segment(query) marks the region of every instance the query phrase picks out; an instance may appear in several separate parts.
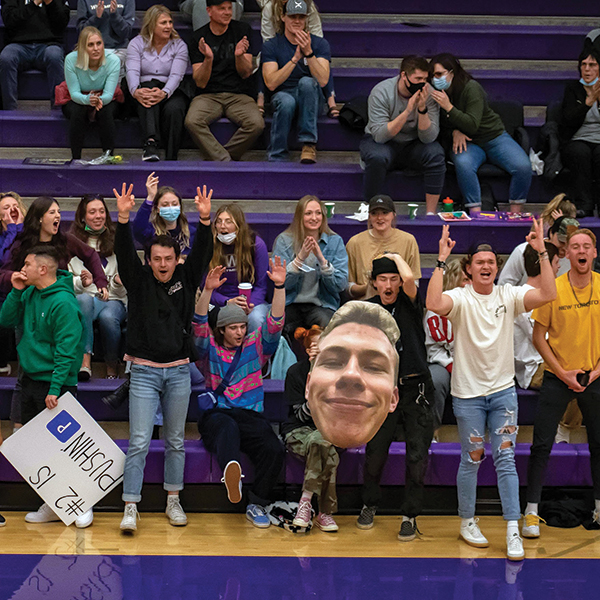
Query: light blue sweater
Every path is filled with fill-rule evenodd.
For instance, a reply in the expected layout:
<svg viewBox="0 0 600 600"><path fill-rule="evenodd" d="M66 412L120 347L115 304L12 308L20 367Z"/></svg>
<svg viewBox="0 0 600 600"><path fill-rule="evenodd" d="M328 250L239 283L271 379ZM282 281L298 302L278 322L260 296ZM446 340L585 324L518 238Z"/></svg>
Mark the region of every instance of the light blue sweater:
<svg viewBox="0 0 600 600"><path fill-rule="evenodd" d="M90 105L90 92L102 90L101 99L104 107L112 101L118 81L120 68L120 59L114 54L106 54L105 63L95 71L89 69L85 70L76 67L77 56L77 52L75 51L67 55L64 62L65 78L69 91L72 100L76 103L84 105Z"/></svg>

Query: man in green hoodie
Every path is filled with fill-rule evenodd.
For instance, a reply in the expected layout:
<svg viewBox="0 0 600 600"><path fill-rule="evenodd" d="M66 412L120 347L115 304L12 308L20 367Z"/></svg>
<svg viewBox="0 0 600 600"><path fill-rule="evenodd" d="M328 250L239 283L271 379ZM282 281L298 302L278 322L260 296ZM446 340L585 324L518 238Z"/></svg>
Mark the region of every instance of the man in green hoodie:
<svg viewBox="0 0 600 600"><path fill-rule="evenodd" d="M83 353L81 315L73 288L72 275L68 272L58 269L58 257L56 249L50 246L32 248L26 259L22 270L13 273L11 280L13 286L0 311L0 326L22 329L23 335L17 347L20 364L23 370L22 385L22 416L24 425L46 408L52 409L58 405L58 397L66 392L77 393L77 376ZM44 503L38 511L27 515L25 521L38 523L58 520L58 516ZM77 519L76 524L81 527L91 524L93 517L89 511Z"/></svg>

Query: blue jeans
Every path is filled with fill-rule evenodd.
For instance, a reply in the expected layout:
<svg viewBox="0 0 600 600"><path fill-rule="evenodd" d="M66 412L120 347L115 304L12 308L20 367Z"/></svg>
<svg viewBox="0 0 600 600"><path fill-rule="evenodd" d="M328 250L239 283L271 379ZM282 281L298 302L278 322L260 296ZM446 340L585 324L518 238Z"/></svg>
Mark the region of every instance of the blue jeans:
<svg viewBox="0 0 600 600"><path fill-rule="evenodd" d="M104 302L97 298L86 293L81 293L77 297L83 318L84 338L84 353L91 354L93 350L93 322L98 320L106 363L116 363L119 358L119 349L121 338L121 326L125 319L127 313L123 302L116 300L111 300Z"/></svg>
<svg viewBox="0 0 600 600"><path fill-rule="evenodd" d="M481 189L477 174L481 165L487 161L509 173L511 180L509 190L509 203L514 204L521 204L526 202L532 178L532 170L529 158L525 152L509 134L505 132L499 136L481 146L467 141L467 150L459 154L451 153L451 158L455 166L458 183L464 199L465 207L481 206Z"/></svg>
<svg viewBox="0 0 600 600"><path fill-rule="evenodd" d="M124 472L124 478L122 499L126 502L140 502L144 469L153 430L157 408L161 404L164 419L163 434L165 445L164 489L168 491L178 491L183 489L185 456L184 443L185 427L191 389L189 364L167 368L158 368L133 364L131 369L129 403L130 437Z"/></svg>
<svg viewBox="0 0 600 600"><path fill-rule="evenodd" d="M247 329L248 333L253 332L264 324L266 324L266 318L271 305L267 303L263 303L255 306L248 316L248 322Z"/></svg>
<svg viewBox="0 0 600 600"><path fill-rule="evenodd" d="M458 511L461 518L472 518L475 514L477 479L478 470L483 458L485 431L487 426L489 434L503 512L504 520L518 520L521 516L519 497L519 480L515 465L514 450L517 432L518 408L517 395L514 386L505 390L486 396L465 399L453 397L453 407L457 422L461 446L461 459L457 477L457 486L459 507Z"/></svg>
<svg viewBox="0 0 600 600"><path fill-rule="evenodd" d="M325 103L323 95L317 81L311 77L302 77L295 89L277 92L272 96L271 103L274 110L268 154L269 161L286 161L289 155L288 148L288 138L294 117L298 113L297 133L299 142L316 144L318 139L317 122L319 116L323 110Z"/></svg>
<svg viewBox="0 0 600 600"><path fill-rule="evenodd" d="M0 87L2 91L3 106L5 110L16 110L18 94L18 72L33 69L41 70L46 72L50 101L54 104L54 88L64 80L64 52L61 46L42 43L30 43L26 44L16 43L9 43L0 54Z"/></svg>

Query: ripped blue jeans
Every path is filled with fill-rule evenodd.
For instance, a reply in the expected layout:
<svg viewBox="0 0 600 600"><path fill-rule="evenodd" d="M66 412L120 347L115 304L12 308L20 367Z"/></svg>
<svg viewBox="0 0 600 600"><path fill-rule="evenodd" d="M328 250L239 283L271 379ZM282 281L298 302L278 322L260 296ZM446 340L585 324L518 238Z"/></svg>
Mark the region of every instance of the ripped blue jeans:
<svg viewBox="0 0 600 600"><path fill-rule="evenodd" d="M515 388L513 386L505 390L486 396L465 399L453 397L453 407L461 443L461 459L457 477L457 487L460 518L472 518L475 514L478 469L485 456L484 442L487 427L496 473L504 520L518 520L521 516L519 496L519 481L516 469L514 452L518 427L518 403Z"/></svg>

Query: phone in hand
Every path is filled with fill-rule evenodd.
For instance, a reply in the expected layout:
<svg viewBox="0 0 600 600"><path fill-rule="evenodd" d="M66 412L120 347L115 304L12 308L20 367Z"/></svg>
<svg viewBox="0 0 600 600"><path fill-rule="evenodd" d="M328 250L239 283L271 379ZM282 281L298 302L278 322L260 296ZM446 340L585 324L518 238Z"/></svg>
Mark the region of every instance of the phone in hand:
<svg viewBox="0 0 600 600"><path fill-rule="evenodd" d="M589 371L585 371L585 372L577 374L576 378L579 384L583 387L587 387L589 383L590 376L590 372Z"/></svg>

